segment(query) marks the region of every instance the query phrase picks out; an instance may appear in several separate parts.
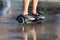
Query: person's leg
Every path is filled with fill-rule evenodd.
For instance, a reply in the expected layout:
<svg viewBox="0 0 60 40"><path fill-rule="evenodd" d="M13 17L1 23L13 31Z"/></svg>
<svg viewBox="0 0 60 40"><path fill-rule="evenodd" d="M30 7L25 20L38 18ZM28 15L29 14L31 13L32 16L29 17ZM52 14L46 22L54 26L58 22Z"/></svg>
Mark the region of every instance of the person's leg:
<svg viewBox="0 0 60 40"><path fill-rule="evenodd" d="M36 8L37 10L38 0L33 0L32 2L33 4L32 9L32 13L36 15L35 16L39 19L45 19L45 16L40 12L37 13L37 12Z"/></svg>
<svg viewBox="0 0 60 40"><path fill-rule="evenodd" d="M23 15L29 14L28 13L28 8L30 0L23 0Z"/></svg>
<svg viewBox="0 0 60 40"><path fill-rule="evenodd" d="M23 14L26 19L32 20L36 19L32 16L30 15L28 15L28 9L30 0L23 0Z"/></svg>
<svg viewBox="0 0 60 40"><path fill-rule="evenodd" d="M32 0L32 4L33 2L32 7L32 11L35 15L37 13L36 8L37 8L38 0Z"/></svg>

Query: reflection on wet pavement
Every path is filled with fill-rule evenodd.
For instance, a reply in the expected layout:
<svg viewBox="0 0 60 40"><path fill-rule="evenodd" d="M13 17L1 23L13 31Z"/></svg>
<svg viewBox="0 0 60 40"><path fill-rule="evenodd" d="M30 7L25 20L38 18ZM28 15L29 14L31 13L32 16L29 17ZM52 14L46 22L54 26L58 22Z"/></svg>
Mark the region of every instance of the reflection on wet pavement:
<svg viewBox="0 0 60 40"><path fill-rule="evenodd" d="M44 22L32 25L20 26L18 22L14 19L6 19L3 21L2 22L3 18L1 21L0 19L0 40L20 40L27 39L27 36L29 40L35 39L33 40L35 40L36 37L37 39L38 40L48 40L46 39L51 40L59 40L60 38L60 16L57 16L60 15L60 14L56 14L57 15L50 16L48 16L48 17Z"/></svg>

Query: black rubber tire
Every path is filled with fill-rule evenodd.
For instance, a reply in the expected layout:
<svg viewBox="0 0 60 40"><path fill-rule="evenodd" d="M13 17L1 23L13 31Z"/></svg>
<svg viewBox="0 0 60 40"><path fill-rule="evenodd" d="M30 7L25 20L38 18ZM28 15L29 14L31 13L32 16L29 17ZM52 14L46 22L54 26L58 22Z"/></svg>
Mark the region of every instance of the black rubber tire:
<svg viewBox="0 0 60 40"><path fill-rule="evenodd" d="M16 19L20 24L24 24L25 23L25 19L23 15L19 15Z"/></svg>

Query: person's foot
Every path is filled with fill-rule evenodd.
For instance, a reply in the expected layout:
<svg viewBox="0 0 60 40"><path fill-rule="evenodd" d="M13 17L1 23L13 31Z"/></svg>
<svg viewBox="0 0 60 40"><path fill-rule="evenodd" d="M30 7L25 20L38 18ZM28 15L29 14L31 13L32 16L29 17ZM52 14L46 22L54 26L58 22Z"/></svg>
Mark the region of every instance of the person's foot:
<svg viewBox="0 0 60 40"><path fill-rule="evenodd" d="M39 13L31 13L30 15L34 16L36 18L41 19L45 19L45 17L42 13L38 12Z"/></svg>
<svg viewBox="0 0 60 40"><path fill-rule="evenodd" d="M28 11L23 11L23 17L24 15L25 19L34 20L36 19L32 16L28 14Z"/></svg>
<svg viewBox="0 0 60 40"><path fill-rule="evenodd" d="M37 15L37 17L41 19L45 19L45 17L43 13L42 12L38 12Z"/></svg>
<svg viewBox="0 0 60 40"><path fill-rule="evenodd" d="M27 14L23 16L26 18L24 19L35 20L34 16Z"/></svg>

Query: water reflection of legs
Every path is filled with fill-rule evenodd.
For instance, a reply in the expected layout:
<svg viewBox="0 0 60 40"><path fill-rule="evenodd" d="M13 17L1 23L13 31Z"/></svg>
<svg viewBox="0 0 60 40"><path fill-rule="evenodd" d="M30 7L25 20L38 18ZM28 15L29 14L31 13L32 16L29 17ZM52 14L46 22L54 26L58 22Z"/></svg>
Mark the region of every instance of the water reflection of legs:
<svg viewBox="0 0 60 40"><path fill-rule="evenodd" d="M30 31L26 29L28 28L24 29L23 27L24 33L23 34L24 40L28 40L28 32L26 31ZM33 40L36 40L36 35L35 28L36 27L32 26L32 30L31 33L32 31L32 36Z"/></svg>
<svg viewBox="0 0 60 40"><path fill-rule="evenodd" d="M34 26L33 27L32 32L33 40L36 40L36 34Z"/></svg>
<svg viewBox="0 0 60 40"><path fill-rule="evenodd" d="M22 27L23 36L24 40L28 40L28 32L26 32L26 28L24 27Z"/></svg>
<svg viewBox="0 0 60 40"><path fill-rule="evenodd" d="M24 37L23 35L24 39L24 40L28 40L28 36L27 32L24 32Z"/></svg>

